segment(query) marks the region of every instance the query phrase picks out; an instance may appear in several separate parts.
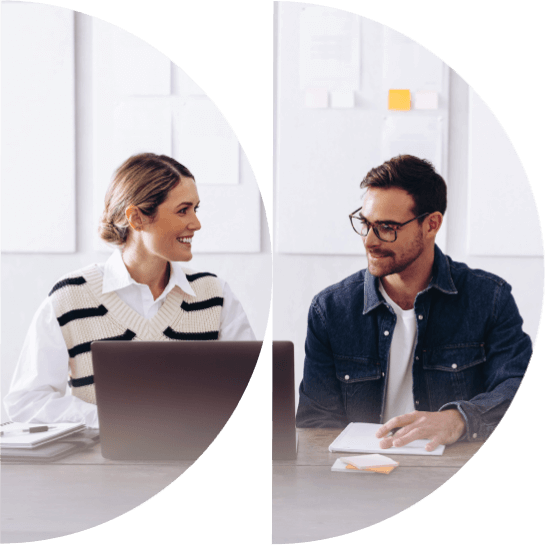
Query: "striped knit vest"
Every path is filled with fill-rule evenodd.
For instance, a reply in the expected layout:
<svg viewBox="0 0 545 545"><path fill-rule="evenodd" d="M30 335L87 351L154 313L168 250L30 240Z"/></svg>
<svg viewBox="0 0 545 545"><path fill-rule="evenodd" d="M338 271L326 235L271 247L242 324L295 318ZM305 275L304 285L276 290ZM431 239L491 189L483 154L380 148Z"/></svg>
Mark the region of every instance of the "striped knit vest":
<svg viewBox="0 0 545 545"><path fill-rule="evenodd" d="M93 371L90 347L92 340L125 340L158 341L189 340L218 340L223 297L221 286L217 278L212 273L197 273L188 269L183 269L196 296L189 296L176 285L168 295L156 315L150 320L145 319L123 302L115 292L102 294L102 274L94 264L64 277L53 287L49 295L52 299L56 315L68 350L70 374L69 381L73 394L86 402L96 403Z"/></svg>

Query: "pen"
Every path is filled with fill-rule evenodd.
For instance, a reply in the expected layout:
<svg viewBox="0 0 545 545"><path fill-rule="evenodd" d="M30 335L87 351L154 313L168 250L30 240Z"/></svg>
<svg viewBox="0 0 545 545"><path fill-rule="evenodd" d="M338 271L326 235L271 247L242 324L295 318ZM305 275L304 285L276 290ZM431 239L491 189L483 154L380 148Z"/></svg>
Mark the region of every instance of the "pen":
<svg viewBox="0 0 545 545"><path fill-rule="evenodd" d="M43 432L47 431L51 429L55 429L55 426L50 426L45 425L41 426L37 426L26 428L28 429L18 430L17 434L18 433L22 433L26 432L31 433ZM4 436L7 433L11 433L9 432L0 431L0 436Z"/></svg>
<svg viewBox="0 0 545 545"><path fill-rule="evenodd" d="M393 428L386 437L390 437L394 435L395 433L401 429L403 428L399 427L395 427L397 428Z"/></svg>

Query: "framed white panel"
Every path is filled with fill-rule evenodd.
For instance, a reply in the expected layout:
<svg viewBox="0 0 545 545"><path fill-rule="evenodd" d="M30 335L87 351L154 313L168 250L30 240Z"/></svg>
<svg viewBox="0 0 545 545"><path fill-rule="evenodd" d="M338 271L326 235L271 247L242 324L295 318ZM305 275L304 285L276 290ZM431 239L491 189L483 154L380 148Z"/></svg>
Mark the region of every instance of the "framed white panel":
<svg viewBox="0 0 545 545"><path fill-rule="evenodd" d="M261 249L261 195L247 157L241 149L240 164L240 183L236 185L201 185L197 179L197 187L201 204L198 214L202 227L195 235L195 242L193 248L194 254L219 253L259 253Z"/></svg>
<svg viewBox="0 0 545 545"><path fill-rule="evenodd" d="M239 183L239 146L237 138L224 118L211 100L204 96L202 97L190 97L175 102L173 130L173 157L186 166L191 171L199 185L233 185Z"/></svg>
<svg viewBox="0 0 545 545"><path fill-rule="evenodd" d="M529 183L516 152L503 129L487 106L476 93L470 90L469 117L469 161L468 184L468 251L471 255L494 256L543 256L543 251L539 221L535 203Z"/></svg>
<svg viewBox="0 0 545 545"><path fill-rule="evenodd" d="M74 12L46 5L20 3L16 2L2 4L2 241L3 252L75 252L76 246L75 199L74 22Z"/></svg>

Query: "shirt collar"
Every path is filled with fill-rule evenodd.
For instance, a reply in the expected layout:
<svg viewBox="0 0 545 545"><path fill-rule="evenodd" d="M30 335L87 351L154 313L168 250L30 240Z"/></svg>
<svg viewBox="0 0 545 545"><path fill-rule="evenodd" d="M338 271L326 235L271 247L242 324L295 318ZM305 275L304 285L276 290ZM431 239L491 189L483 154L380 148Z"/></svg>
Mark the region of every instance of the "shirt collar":
<svg viewBox="0 0 545 545"><path fill-rule="evenodd" d="M123 261L121 251L117 248L108 259L104 266L104 273L102 291L103 294L119 290L131 285L139 285L130 275ZM169 281L163 293L166 295L176 286L189 295L195 296L195 292L191 287L189 282L179 263L174 263L170 262L171 272Z"/></svg>
<svg viewBox="0 0 545 545"><path fill-rule="evenodd" d="M432 279L424 292L429 290L435 288L447 294L458 294L451 274L450 265L448 259L439 248L436 244L435 246ZM385 301L379 291L378 278L374 276L366 268L364 279L364 305L363 314L366 314Z"/></svg>

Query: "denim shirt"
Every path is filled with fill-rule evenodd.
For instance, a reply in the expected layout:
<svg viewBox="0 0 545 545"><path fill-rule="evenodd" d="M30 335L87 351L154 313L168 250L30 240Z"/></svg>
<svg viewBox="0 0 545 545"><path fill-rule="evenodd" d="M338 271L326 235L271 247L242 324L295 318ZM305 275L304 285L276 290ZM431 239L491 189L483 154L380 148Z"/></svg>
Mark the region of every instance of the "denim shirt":
<svg viewBox="0 0 545 545"><path fill-rule="evenodd" d="M522 320L508 283L493 274L454 261L435 246L433 277L428 287L417 295L414 306L417 322L417 334L412 358L413 396L416 411L458 410L466 422L466 432L461 439L482 440L490 435L508 408L518 388L531 356L531 340L522 330ZM378 291L378 280L365 269L316 294L310 306L305 350L306 354L297 417L297 427L344 427L351 422L383 422L387 383L390 345L396 321L396 315Z"/></svg>

